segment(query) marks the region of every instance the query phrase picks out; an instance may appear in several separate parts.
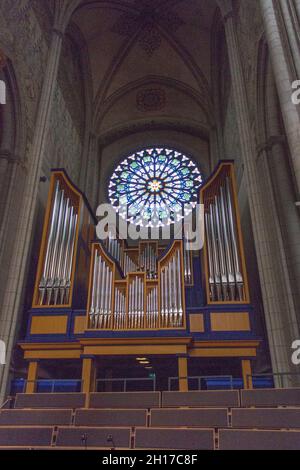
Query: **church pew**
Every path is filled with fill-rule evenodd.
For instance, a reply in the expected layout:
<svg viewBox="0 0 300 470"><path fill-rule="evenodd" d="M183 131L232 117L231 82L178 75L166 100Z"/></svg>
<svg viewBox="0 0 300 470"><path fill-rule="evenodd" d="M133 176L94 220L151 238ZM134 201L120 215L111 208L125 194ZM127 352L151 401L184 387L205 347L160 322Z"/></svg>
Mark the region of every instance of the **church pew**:
<svg viewBox="0 0 300 470"><path fill-rule="evenodd" d="M114 428L108 427L104 428L98 427L84 427L59 427L56 443L56 447L72 448L79 447L84 448L85 446L88 448L121 448L125 449L130 448L130 428ZM84 435L86 438L86 445L82 439Z"/></svg>
<svg viewBox="0 0 300 470"><path fill-rule="evenodd" d="M265 407L288 406L300 406L300 388L290 388L288 389L268 389L246 390L241 390L241 407L260 406Z"/></svg>
<svg viewBox="0 0 300 470"><path fill-rule="evenodd" d="M19 426L17 427L0 427L0 448L17 447L43 447L51 445L53 429L52 427L23 427Z"/></svg>
<svg viewBox="0 0 300 470"><path fill-rule="evenodd" d="M194 449L201 450L214 450L214 435L213 430L203 429L185 429L163 428L136 428L135 445L135 449L168 449L172 450L181 449L190 450Z"/></svg>
<svg viewBox="0 0 300 470"><path fill-rule="evenodd" d="M33 409L31 410L27 409L21 410L15 409L10 410L4 410L0 411L0 426L14 426L26 425L41 426L70 425L72 416L72 410L41 410Z"/></svg>
<svg viewBox="0 0 300 470"><path fill-rule="evenodd" d="M219 435L219 449L222 450L300 450L300 431L284 431L262 430L240 430L242 429L230 430L220 430Z"/></svg>
<svg viewBox="0 0 300 470"><path fill-rule="evenodd" d="M300 428L300 408L290 408L286 409L278 408L260 408L256 409L232 409L232 428L247 428L276 429L280 429L284 428L289 429L295 429Z"/></svg>
<svg viewBox="0 0 300 470"><path fill-rule="evenodd" d="M144 409L155 408L160 406L160 392L99 392L95 393L90 393L90 408L106 408L104 409L113 408L125 409L129 408L140 409Z"/></svg>
<svg viewBox="0 0 300 470"><path fill-rule="evenodd" d="M63 408L68 409L81 408L85 406L85 394L81 393L34 393L32 394L17 394L16 397L15 408L49 408L47 409L56 408Z"/></svg>
<svg viewBox="0 0 300 470"><path fill-rule="evenodd" d="M167 408L174 407L225 407L230 408L239 406L239 394L237 390L223 391L194 391L186 392L168 391L162 392L162 406Z"/></svg>
<svg viewBox="0 0 300 470"><path fill-rule="evenodd" d="M178 427L182 426L187 427L210 428L223 427L228 427L228 418L227 409L219 409L215 408L205 409L197 409L155 409L151 410L150 422L150 426L157 427L161 426L164 427Z"/></svg>
<svg viewBox="0 0 300 470"><path fill-rule="evenodd" d="M143 426L147 426L147 410L137 410L131 409L124 410L120 409L116 410L94 409L90 409L86 410L82 409L76 411L75 418L75 426L112 426L123 427Z"/></svg>

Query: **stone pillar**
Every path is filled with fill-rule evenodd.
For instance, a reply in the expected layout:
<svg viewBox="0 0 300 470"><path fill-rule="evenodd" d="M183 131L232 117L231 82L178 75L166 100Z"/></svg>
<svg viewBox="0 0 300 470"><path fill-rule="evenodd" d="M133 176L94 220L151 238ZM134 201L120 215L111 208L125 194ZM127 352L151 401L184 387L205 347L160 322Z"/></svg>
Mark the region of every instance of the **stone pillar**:
<svg viewBox="0 0 300 470"><path fill-rule="evenodd" d="M178 368L179 386L179 390L180 392L184 392L188 391L188 378L187 357L183 356L185 357L178 357Z"/></svg>
<svg viewBox="0 0 300 470"><path fill-rule="evenodd" d="M289 163L288 146L285 135L282 135L283 130L281 120L281 115L276 92L276 88L272 77L269 77L270 82L268 86L266 99L268 103L268 107L266 117L268 137L265 147L267 154L268 167L270 172L273 185L274 198L276 202L280 228L284 242L284 249L289 272L289 276L298 315L298 321L300 317L300 247L299 243L300 221L298 210L294 202L295 193L292 183L292 176Z"/></svg>
<svg viewBox="0 0 300 470"><path fill-rule="evenodd" d="M98 139L94 134L90 134L89 139L89 147L87 159L87 165L86 178L84 188L85 193L87 196L93 210L97 207L99 202L97 199L98 195L99 177L99 166L98 143Z"/></svg>
<svg viewBox="0 0 300 470"><path fill-rule="evenodd" d="M300 79L297 75L295 68L291 66L291 52L287 46L287 41L284 41L284 34L280 20L279 4L273 0L260 0L261 7L271 59L282 112L283 119L290 149L292 163L298 192L297 196L299 199L300 191L300 106L292 103L292 92L293 94L292 84L295 80ZM292 29L290 24L289 30Z"/></svg>
<svg viewBox="0 0 300 470"><path fill-rule="evenodd" d="M277 253L282 246L278 226L274 226L274 204L267 199L272 193L270 180L265 173L262 177L256 166L256 151L251 126L246 84L244 78L240 51L236 31L235 19L231 1L220 0L219 4L223 14L228 51L232 82L232 88L235 105L240 142L250 209L263 298L272 364L274 373L289 372L293 369L290 358L290 346L292 340L298 337L299 331L297 323L295 308L292 296L287 287L285 274L283 270L282 259Z"/></svg>
<svg viewBox="0 0 300 470"><path fill-rule="evenodd" d="M51 42L49 47L48 58L38 109L35 129L28 168L28 174L20 211L20 216L14 250L9 271L0 324L0 336L5 341L7 348L7 365L0 368L0 402L4 399L6 391L9 374L9 370L16 333L17 320L21 304L23 288L26 273L27 263L30 247L36 209L38 188L45 147L49 130L50 118L57 79L57 75L62 44L63 33L55 28L52 34Z"/></svg>
<svg viewBox="0 0 300 470"><path fill-rule="evenodd" d="M280 4L283 22L284 22L286 34L290 48L290 54L292 65L296 70L298 79L300 79L300 60L299 37L299 31L300 25L296 5L294 0L280 0Z"/></svg>

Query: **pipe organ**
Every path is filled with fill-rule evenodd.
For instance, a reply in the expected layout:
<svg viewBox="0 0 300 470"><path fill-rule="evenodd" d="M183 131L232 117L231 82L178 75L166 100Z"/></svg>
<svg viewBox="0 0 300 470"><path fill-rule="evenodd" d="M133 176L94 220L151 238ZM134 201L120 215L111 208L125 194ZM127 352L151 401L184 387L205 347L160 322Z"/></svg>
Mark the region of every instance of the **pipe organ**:
<svg viewBox="0 0 300 470"><path fill-rule="evenodd" d="M108 252L110 253L112 257L116 259L121 266L123 255L123 247L121 241L116 238L113 237L111 233L109 233L109 236L106 244Z"/></svg>
<svg viewBox="0 0 300 470"><path fill-rule="evenodd" d="M63 170L59 170L52 173L47 208L44 222L43 237L40 252L33 302L33 307L39 307L43 308L78 305L82 307L88 288L88 277L87 266L90 262L90 242L94 238L95 228L95 219L84 197L71 182Z"/></svg>
<svg viewBox="0 0 300 470"><path fill-rule="evenodd" d="M93 277L91 297L91 305L89 311L89 324L90 328L112 328L112 301L113 293L112 295L113 279L113 264L105 259L106 258L95 250L93 265Z"/></svg>
<svg viewBox="0 0 300 470"><path fill-rule="evenodd" d="M192 256L190 248L189 241L184 239L183 244L184 264L184 280L186 285L193 285L193 271Z"/></svg>
<svg viewBox="0 0 300 470"><path fill-rule="evenodd" d="M156 242L153 243L149 242L141 242L140 245L139 263L141 270L146 272L147 278L155 279L157 276L157 253L158 247Z"/></svg>
<svg viewBox="0 0 300 470"><path fill-rule="evenodd" d="M241 231L237 214L237 207L235 187L233 184L234 175L231 166L223 166L222 170L206 186L201 189L201 199L204 205L205 215L205 233L206 237L205 250L205 260L208 273L207 277L208 295L209 302L240 302L247 301L249 296L248 294L246 278L246 270L243 264L244 259L243 246L241 242Z"/></svg>
<svg viewBox="0 0 300 470"><path fill-rule="evenodd" d="M63 305L69 302L70 287L74 248L77 223L77 215L73 206L72 206L69 198L65 196L65 190L60 188L59 179L56 182L54 198L51 213L49 232L46 249L45 259L43 265L43 269L42 276L39 282L39 301L40 305Z"/></svg>
<svg viewBox="0 0 300 470"><path fill-rule="evenodd" d="M182 264L181 242L177 246L167 257L164 261L160 263L160 294L161 316L161 327L183 327L183 287L184 283L182 273Z"/></svg>
<svg viewBox="0 0 300 470"><path fill-rule="evenodd" d="M129 254L125 251L124 253L123 264L123 271L125 276L129 273L138 271L138 266L132 259Z"/></svg>
<svg viewBox="0 0 300 470"><path fill-rule="evenodd" d="M140 329L144 328L145 299L145 294L144 296L145 288L145 283L144 274L130 274L128 282L128 297L127 301L128 309L128 321L127 325L128 329Z"/></svg>
<svg viewBox="0 0 300 470"><path fill-rule="evenodd" d="M205 239L203 249L196 251L190 251L189 237L172 241L158 240L141 240L137 243L120 240L115 227L109 227L107 241L95 240L95 226L97 222L84 196L69 179L63 170L52 171L43 231L32 306L29 312L28 328L25 340L20 344L29 360L42 360L47 357L88 361L93 357L125 354L139 356L164 355L178 357L182 365L189 356L197 358L239 358L249 372L249 359L255 357L259 343L254 334L252 325L254 312L250 303L242 235L238 207L233 162L225 161L220 163L215 171L199 189L199 200L204 206ZM180 372L186 374L184 367Z"/></svg>
<svg viewBox="0 0 300 470"><path fill-rule="evenodd" d="M153 286L148 288L147 291L147 295L146 318L146 328L151 329L157 329L159 326L159 315L158 292L158 287L159 286L155 285Z"/></svg>
<svg viewBox="0 0 300 470"><path fill-rule="evenodd" d="M183 291L184 282L182 274L183 270L182 241L175 241L167 256L158 261L146 243L142 242L141 256L139 258L143 264L139 266L137 272L130 272L126 274L116 268L113 262L108 257L101 243L95 243L93 247L94 251L90 277L91 278L88 307L89 317L89 329L107 329L126 330L169 328L182 328L184 324L183 309L184 304ZM146 259L149 265L158 265L159 279L148 278L144 263Z"/></svg>

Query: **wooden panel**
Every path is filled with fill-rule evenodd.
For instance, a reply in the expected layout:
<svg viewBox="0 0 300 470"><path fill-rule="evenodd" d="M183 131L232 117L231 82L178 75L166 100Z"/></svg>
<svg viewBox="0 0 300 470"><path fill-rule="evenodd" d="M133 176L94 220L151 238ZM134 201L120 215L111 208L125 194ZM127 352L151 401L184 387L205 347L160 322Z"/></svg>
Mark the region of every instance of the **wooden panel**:
<svg viewBox="0 0 300 470"><path fill-rule="evenodd" d="M58 316L53 315L49 316L38 316L32 318L30 334L65 334L67 331L68 316Z"/></svg>
<svg viewBox="0 0 300 470"><path fill-rule="evenodd" d="M80 350L73 349L75 350L31 350L25 351L24 356L25 359L79 359L81 354Z"/></svg>
<svg viewBox="0 0 300 470"><path fill-rule="evenodd" d="M203 332L205 331L204 322L204 318L203 314L191 314L189 315L190 323L190 331L193 332Z"/></svg>
<svg viewBox="0 0 300 470"><path fill-rule="evenodd" d="M84 332L86 328L86 323L87 321L85 316L77 316L76 318L75 316L74 327L74 334L79 334L84 333Z"/></svg>
<svg viewBox="0 0 300 470"><path fill-rule="evenodd" d="M198 349L194 349L189 352L189 357L256 357L256 348L200 348Z"/></svg>
<svg viewBox="0 0 300 470"><path fill-rule="evenodd" d="M84 354L89 355L122 355L155 354L186 354L186 346L176 345L129 345L127 346L84 346Z"/></svg>
<svg viewBox="0 0 300 470"><path fill-rule="evenodd" d="M211 331L251 331L249 316L248 312L243 312L239 313L210 313L211 325Z"/></svg>

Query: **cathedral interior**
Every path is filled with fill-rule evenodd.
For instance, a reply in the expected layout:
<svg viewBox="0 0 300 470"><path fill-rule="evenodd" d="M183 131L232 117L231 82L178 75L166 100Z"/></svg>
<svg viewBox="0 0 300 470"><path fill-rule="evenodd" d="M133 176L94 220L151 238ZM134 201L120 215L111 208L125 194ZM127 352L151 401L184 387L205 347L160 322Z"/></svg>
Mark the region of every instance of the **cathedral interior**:
<svg viewBox="0 0 300 470"><path fill-rule="evenodd" d="M300 143L300 107L293 104L291 84L300 74L299 43L300 3L295 0L0 0L0 79L6 84L6 103L0 107L0 338L6 345L6 364L0 367L0 404L10 393L54 391L93 392L129 390L181 390L290 387L299 384L299 368L292 363L292 343L300 337L300 254L299 231ZM98 206L109 204L124 223L139 226L143 216L147 228L180 225L185 217L178 214L185 203L194 215L198 203L203 205L204 246L191 251L186 236L163 238L159 230L157 239L122 239L119 224L108 226L106 240L97 239ZM154 207L159 208L153 223Z"/></svg>

